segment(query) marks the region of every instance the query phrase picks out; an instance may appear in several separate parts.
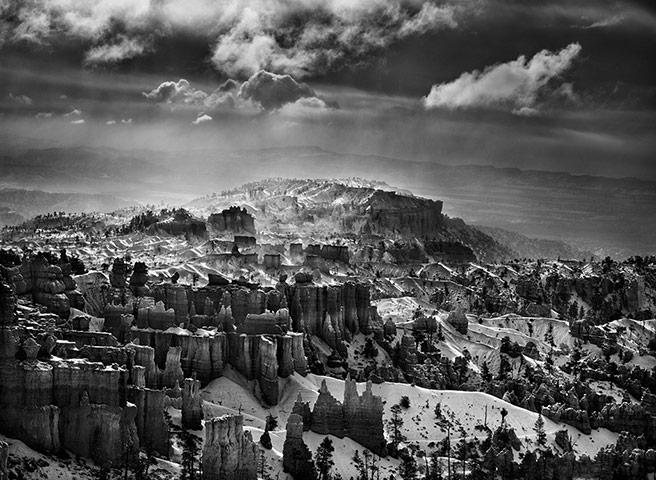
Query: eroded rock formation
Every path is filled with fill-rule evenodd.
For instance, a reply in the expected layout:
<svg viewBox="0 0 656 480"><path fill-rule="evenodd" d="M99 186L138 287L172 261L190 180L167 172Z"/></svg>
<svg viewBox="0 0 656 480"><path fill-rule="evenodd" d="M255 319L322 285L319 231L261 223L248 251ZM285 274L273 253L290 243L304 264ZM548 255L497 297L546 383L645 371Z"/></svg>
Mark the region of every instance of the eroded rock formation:
<svg viewBox="0 0 656 480"><path fill-rule="evenodd" d="M258 459L260 454L257 444L253 442L250 432L243 432L243 417L239 415L226 415L213 418L205 422L205 441L202 453L203 480L257 480L257 473Z"/></svg>
<svg viewBox="0 0 656 480"><path fill-rule="evenodd" d="M293 413L288 418L286 429L286 436L283 448L283 470L291 475L295 480L312 480L316 479L316 473L312 459L312 454L308 447L303 440L303 420L300 415Z"/></svg>

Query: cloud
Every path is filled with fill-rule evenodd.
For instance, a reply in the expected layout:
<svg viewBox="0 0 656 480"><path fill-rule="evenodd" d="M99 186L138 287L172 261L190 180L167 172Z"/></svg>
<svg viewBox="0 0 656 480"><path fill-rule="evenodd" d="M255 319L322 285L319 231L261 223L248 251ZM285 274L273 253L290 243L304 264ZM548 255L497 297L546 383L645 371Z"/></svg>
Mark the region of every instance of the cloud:
<svg viewBox="0 0 656 480"><path fill-rule="evenodd" d="M289 75L282 75L264 71L259 71L241 84L233 80L228 80L218 87L210 94L191 86L187 80L181 79L176 82L170 81L164 82L150 92L143 92L144 98L157 103L182 104L197 106L205 113L228 111L235 109L247 109L276 110L287 104L293 103L301 99L315 99L314 106L325 108L338 106L334 103L329 104L318 96L307 84L298 82Z"/></svg>
<svg viewBox="0 0 656 480"><path fill-rule="evenodd" d="M197 125L208 122L212 120L212 117L206 114L202 113L195 120L191 122L193 125Z"/></svg>
<svg viewBox="0 0 656 480"><path fill-rule="evenodd" d="M456 17L472 2L464 1L438 5L431 1L425 2L372 0L360 2L346 2L342 0L332 0L316 3L298 0L289 2L272 2L268 6L246 1L236 11L220 32L214 47L212 61L219 72L234 77L250 76L261 70L291 74L298 78L314 75L341 68L346 64L369 61L372 55L407 37L416 36L446 28L456 28L458 24Z"/></svg>
<svg viewBox="0 0 656 480"><path fill-rule="evenodd" d="M581 50L579 43L572 43L556 54L543 49L528 60L523 55L513 61L488 67L484 70L464 73L454 81L433 86L429 94L421 100L427 109L440 108L452 109L476 107L509 106L519 111L524 107L534 107L541 92L549 82L569 69Z"/></svg>
<svg viewBox="0 0 656 480"><path fill-rule="evenodd" d="M84 124L86 123L84 119L78 119L70 122L71 124L78 125Z"/></svg>
<svg viewBox="0 0 656 480"><path fill-rule="evenodd" d="M25 95L14 95L11 93L9 93L8 96L13 102L23 105L32 105L32 102L33 103L31 98Z"/></svg>
<svg viewBox="0 0 656 480"><path fill-rule="evenodd" d="M117 122L114 120L108 120L110 121L106 121L106 125L116 125Z"/></svg>
<svg viewBox="0 0 656 480"><path fill-rule="evenodd" d="M149 49L147 45L142 39L130 38L124 35L120 35L112 44L104 44L91 48L85 55L85 63L90 64L105 64L116 63L131 58L139 56Z"/></svg>
<svg viewBox="0 0 656 480"><path fill-rule="evenodd" d="M49 119L53 117L53 113L51 112L39 112L33 117L36 118L38 120L45 119Z"/></svg>
<svg viewBox="0 0 656 480"><path fill-rule="evenodd" d="M163 82L159 86L148 93L143 92L143 96L149 100L157 102L174 103L179 101L183 103L194 103L198 98L198 91L192 88L186 79L181 79L176 82L170 81ZM204 98L207 94L200 92Z"/></svg>
<svg viewBox="0 0 656 480"><path fill-rule="evenodd" d="M457 28L459 19L478 0L367 0L355 2L342 0L156 0L19 0L12 6L12 15L0 15L0 31L10 42L43 45L78 41L85 50L84 61L89 64L115 63L145 54L156 48L162 38L183 35L207 39L211 52L211 60L217 70L229 77L245 79L263 69L277 73L289 73L299 78L341 68L346 64L368 61L372 55L403 39L447 28Z"/></svg>
<svg viewBox="0 0 656 480"><path fill-rule="evenodd" d="M298 83L289 75L280 75L264 71L259 71L242 84L239 90L239 96L244 99L248 99L260 105L267 110L274 110L279 108L286 104L294 102L302 98L317 97L316 93L308 86L304 83Z"/></svg>
<svg viewBox="0 0 656 480"><path fill-rule="evenodd" d="M79 116L83 115L82 114L82 111L78 110L79 109L75 109L63 115L66 117Z"/></svg>
<svg viewBox="0 0 656 480"><path fill-rule="evenodd" d="M132 125L133 123L132 117L127 119L122 119L121 122L122 124L127 125Z"/></svg>
<svg viewBox="0 0 656 480"><path fill-rule="evenodd" d="M512 113L515 115L527 117L531 117L540 115L540 114L539 110L529 107L524 106L518 109L513 110Z"/></svg>

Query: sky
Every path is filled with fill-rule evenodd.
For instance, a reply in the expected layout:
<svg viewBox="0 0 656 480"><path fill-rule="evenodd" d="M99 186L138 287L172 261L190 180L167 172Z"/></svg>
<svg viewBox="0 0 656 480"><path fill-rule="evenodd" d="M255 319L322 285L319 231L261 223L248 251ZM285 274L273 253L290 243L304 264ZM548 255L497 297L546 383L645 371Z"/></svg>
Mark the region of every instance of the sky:
<svg viewBox="0 0 656 480"><path fill-rule="evenodd" d="M171 150L264 148L291 145L316 145L329 150L449 164L478 164L656 179L656 67L656 7L651 0L455 0L449 1L387 0L0 0L0 145L105 145L121 148Z"/></svg>

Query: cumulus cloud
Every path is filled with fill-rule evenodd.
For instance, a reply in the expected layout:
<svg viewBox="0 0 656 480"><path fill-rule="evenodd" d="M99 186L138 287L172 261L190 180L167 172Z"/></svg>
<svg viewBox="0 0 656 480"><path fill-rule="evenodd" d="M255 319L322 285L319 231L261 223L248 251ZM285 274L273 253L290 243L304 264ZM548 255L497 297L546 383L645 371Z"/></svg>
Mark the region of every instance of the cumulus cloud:
<svg viewBox="0 0 656 480"><path fill-rule="evenodd" d="M132 117L127 119L122 119L121 122L122 124L127 125L132 125L133 123Z"/></svg>
<svg viewBox="0 0 656 480"><path fill-rule="evenodd" d="M484 70L464 73L454 81L433 86L429 94L421 100L427 109L437 108L457 109L462 108L506 105L519 112L523 107L534 107L539 95L549 82L569 69L581 50L579 43L573 43L555 53L544 50L537 53L528 61L524 55L513 61L488 67Z"/></svg>
<svg viewBox="0 0 656 480"><path fill-rule="evenodd" d="M333 103L329 104L318 96L307 84L295 81L290 75L284 75L263 71L259 71L241 84L233 80L228 80L209 94L191 86L187 80L181 79L176 82L170 81L164 82L150 92L144 92L143 96L152 102L174 104L178 103L196 106L203 109L203 113L225 111L240 108L258 108L264 110L277 110L287 104L293 103L301 99L312 101L315 108L332 108L338 106Z"/></svg>
<svg viewBox="0 0 656 480"><path fill-rule="evenodd" d="M212 120L212 117L206 114L202 113L195 119L195 120L191 122L193 125L197 125L208 122Z"/></svg>
<svg viewBox="0 0 656 480"><path fill-rule="evenodd" d="M110 121L106 121L106 125L116 125L117 122L114 120L108 120Z"/></svg>
<svg viewBox="0 0 656 480"><path fill-rule="evenodd" d="M519 108L512 111L513 114L516 115L520 116L529 117L537 116L540 114L539 110L529 107L524 106L524 107Z"/></svg>
<svg viewBox="0 0 656 480"><path fill-rule="evenodd" d="M66 117L81 116L83 112L77 109L75 109L63 115Z"/></svg>
<svg viewBox="0 0 656 480"><path fill-rule="evenodd" d="M78 125L85 124L85 120L83 119L78 119L70 122L71 124Z"/></svg>
<svg viewBox="0 0 656 480"><path fill-rule="evenodd" d="M53 117L53 113L51 112L38 112L35 116L34 118L38 119L36 120L49 119Z"/></svg>
<svg viewBox="0 0 656 480"><path fill-rule="evenodd" d="M8 96L13 102L24 105L32 105L32 102L33 103L31 98L25 95L15 95L9 92Z"/></svg>
<svg viewBox="0 0 656 480"><path fill-rule="evenodd" d="M239 95L241 98L248 99L260 105L267 110L277 109L288 103L292 103L302 98L316 97L316 93L310 87L303 83L296 82L290 75L280 75L264 71L259 71L240 86Z"/></svg>
<svg viewBox="0 0 656 480"><path fill-rule="evenodd" d="M371 54L407 37L447 28L457 28L459 15L464 14L475 0L368 0L356 2L341 0L81 0L20 0L12 9L12 15L0 20L0 29L10 41L37 44L52 44L62 39L81 41L86 48L85 61L91 64L114 63L141 55L155 48L162 37L189 33L208 39L213 64L221 72L231 77L246 78L264 69L278 73L289 73L299 78L341 67L344 63L365 61Z"/></svg>

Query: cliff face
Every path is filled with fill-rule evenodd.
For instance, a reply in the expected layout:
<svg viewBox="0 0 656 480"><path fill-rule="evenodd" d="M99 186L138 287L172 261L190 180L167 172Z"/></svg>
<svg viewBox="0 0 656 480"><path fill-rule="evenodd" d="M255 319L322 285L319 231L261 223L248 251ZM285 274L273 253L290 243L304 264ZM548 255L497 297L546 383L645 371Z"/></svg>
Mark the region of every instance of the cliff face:
<svg viewBox="0 0 656 480"><path fill-rule="evenodd" d="M182 412L182 423L186 429L199 430L202 428L201 422L203 418L202 400L200 396L200 381L190 378L185 378L182 390L182 404L181 408Z"/></svg>
<svg viewBox="0 0 656 480"><path fill-rule="evenodd" d="M135 421L141 445L147 449L150 448L159 455L168 458L170 445L169 442L169 430L167 421L164 414L167 404L166 393L162 390L154 390L146 388L128 387L128 400L135 405L137 410Z"/></svg>
<svg viewBox="0 0 656 480"><path fill-rule="evenodd" d="M256 480L258 460L260 454L257 446L253 441L250 432L243 433L243 417L239 415L225 415L206 421L205 426L205 441L202 453L203 479L208 480Z"/></svg>
<svg viewBox="0 0 656 480"><path fill-rule="evenodd" d="M213 234L220 234L228 231L234 233L248 233L254 235L256 234L255 224L253 216L244 209L234 206L219 213L212 214L208 217L207 224L209 231Z"/></svg>
<svg viewBox="0 0 656 480"><path fill-rule="evenodd" d="M48 312L54 313L62 317L68 317L71 307L84 309L84 300L81 294L76 288L76 284L70 274L71 270L70 264L52 265L42 256L24 259L20 267L16 267L4 269L5 280L16 295L31 294L33 301L47 307Z"/></svg>
<svg viewBox="0 0 656 480"><path fill-rule="evenodd" d="M433 235L440 229L442 222L442 202L398 195L393 192L387 192L378 190L372 195L365 205L367 220L363 228L364 233L384 234L392 232L410 234L418 236Z"/></svg>
<svg viewBox="0 0 656 480"><path fill-rule="evenodd" d="M312 480L316 479L316 470L315 470L311 452L303 440L303 420L300 415L293 413L288 418L286 429L286 436L283 448L283 470L292 475L293 478L299 480L303 479Z"/></svg>
<svg viewBox="0 0 656 480"><path fill-rule="evenodd" d="M27 341L25 347L28 357L25 361L5 360L0 365L0 377L2 384L0 391L0 427L4 433L20 439L37 450L49 452L57 450L60 445L87 458L92 451L93 439L100 435L103 440L103 448L108 458L115 460L120 457L126 436L137 446L138 442L134 420L137 410L125 403L126 370L83 360L41 362L34 358L39 348L32 348L33 342Z"/></svg>
<svg viewBox="0 0 656 480"><path fill-rule="evenodd" d="M16 307L16 299L13 291L9 284L5 283L0 275L0 326L15 324L16 319L16 315L15 311Z"/></svg>
<svg viewBox="0 0 656 480"><path fill-rule="evenodd" d="M387 455L386 446L383 430L383 405L382 398L372 394L370 381L367 383L365 391L362 396L358 395L356 381L347 379L345 384L344 399L343 404L336 400L328 390L325 379L322 383L318 397L311 414L310 429L316 433L333 435L339 438L348 437L377 454L383 456Z"/></svg>

